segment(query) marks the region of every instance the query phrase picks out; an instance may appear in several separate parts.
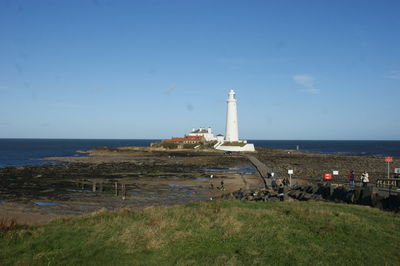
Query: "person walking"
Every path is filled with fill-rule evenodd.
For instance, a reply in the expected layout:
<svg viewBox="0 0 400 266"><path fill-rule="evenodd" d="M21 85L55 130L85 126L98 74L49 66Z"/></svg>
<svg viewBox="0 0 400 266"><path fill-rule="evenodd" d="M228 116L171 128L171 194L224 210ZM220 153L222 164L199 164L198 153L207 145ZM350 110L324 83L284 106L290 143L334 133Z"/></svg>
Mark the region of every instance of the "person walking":
<svg viewBox="0 0 400 266"><path fill-rule="evenodd" d="M351 170L347 177L348 177L349 183L351 187L354 187L355 185L355 177L354 172L355 171Z"/></svg>
<svg viewBox="0 0 400 266"><path fill-rule="evenodd" d="M365 170L362 174L361 179L363 186L363 187L367 187L369 182L369 175Z"/></svg>
<svg viewBox="0 0 400 266"><path fill-rule="evenodd" d="M286 187L290 185L290 184L289 180L285 177L282 181L283 186Z"/></svg>

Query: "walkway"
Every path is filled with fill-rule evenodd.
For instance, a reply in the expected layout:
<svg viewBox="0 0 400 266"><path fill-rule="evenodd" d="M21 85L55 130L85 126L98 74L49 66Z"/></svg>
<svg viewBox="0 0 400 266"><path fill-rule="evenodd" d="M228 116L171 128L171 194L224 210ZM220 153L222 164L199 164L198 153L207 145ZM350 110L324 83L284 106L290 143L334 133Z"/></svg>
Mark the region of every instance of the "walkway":
<svg viewBox="0 0 400 266"><path fill-rule="evenodd" d="M244 154L245 157L248 158L251 163L255 166L261 177L265 187L267 188L271 188L272 186L272 178L269 178L269 175L267 174L271 173L271 169L266 166L265 164L258 160L255 156L248 154Z"/></svg>

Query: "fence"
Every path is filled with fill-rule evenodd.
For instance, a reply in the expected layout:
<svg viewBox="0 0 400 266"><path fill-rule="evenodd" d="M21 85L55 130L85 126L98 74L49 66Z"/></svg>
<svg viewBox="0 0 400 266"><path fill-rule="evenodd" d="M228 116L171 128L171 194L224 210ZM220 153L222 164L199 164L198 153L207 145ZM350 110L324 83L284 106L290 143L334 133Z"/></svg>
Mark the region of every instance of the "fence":
<svg viewBox="0 0 400 266"><path fill-rule="evenodd" d="M398 178L384 178L380 179L377 179L376 184L377 187L383 188L387 188L391 189L400 188L400 179Z"/></svg>

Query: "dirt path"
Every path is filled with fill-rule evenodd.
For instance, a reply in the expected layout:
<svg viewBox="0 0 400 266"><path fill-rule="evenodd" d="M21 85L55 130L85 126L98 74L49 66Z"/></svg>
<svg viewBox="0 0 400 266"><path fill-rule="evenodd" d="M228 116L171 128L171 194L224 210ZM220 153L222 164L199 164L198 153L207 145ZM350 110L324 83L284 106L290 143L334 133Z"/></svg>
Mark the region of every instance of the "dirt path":
<svg viewBox="0 0 400 266"><path fill-rule="evenodd" d="M56 218L61 217L65 217L68 215L60 215L48 213L43 213L37 210L30 209L28 206L22 204L14 203L9 203L5 204L0 204L0 219L16 220L17 224L24 225L38 225L45 224Z"/></svg>

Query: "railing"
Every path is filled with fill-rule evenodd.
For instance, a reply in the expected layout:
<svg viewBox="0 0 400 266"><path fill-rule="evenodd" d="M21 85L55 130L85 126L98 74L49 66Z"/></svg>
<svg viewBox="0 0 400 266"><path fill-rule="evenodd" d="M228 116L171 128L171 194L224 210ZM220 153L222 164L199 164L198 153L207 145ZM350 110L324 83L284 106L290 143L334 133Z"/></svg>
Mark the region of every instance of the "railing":
<svg viewBox="0 0 400 266"><path fill-rule="evenodd" d="M304 180L315 182L315 181L324 182L328 182L338 184L349 184L349 179L345 177L339 177L335 176L329 181L323 179L323 177L317 178L305 178L294 176L296 177L292 177L294 181L297 178ZM361 181L356 179L355 182L355 184L362 184Z"/></svg>
<svg viewBox="0 0 400 266"><path fill-rule="evenodd" d="M400 188L400 178L383 178L381 179L377 179L376 184L376 186L382 188L386 188L393 189Z"/></svg>

